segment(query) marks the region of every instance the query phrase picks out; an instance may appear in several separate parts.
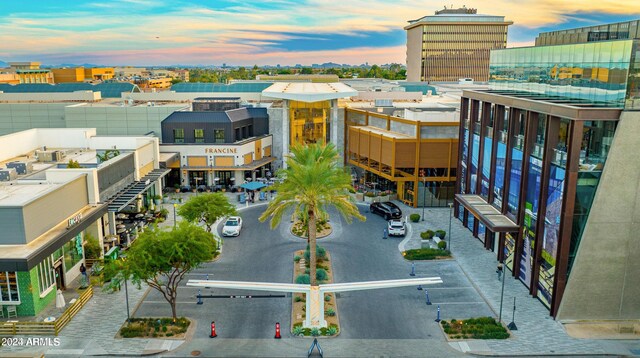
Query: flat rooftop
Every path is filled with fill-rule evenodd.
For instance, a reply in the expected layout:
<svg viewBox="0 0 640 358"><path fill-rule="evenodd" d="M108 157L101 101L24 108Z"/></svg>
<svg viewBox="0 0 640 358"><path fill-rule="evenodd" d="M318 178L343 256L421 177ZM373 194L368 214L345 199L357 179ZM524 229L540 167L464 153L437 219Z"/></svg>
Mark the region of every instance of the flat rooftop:
<svg viewBox="0 0 640 358"><path fill-rule="evenodd" d="M351 128L355 128L361 131L369 132L375 134L384 135L384 136L389 138L404 139L415 139L415 137L400 133L386 130L371 126L357 126L353 127L349 127Z"/></svg>
<svg viewBox="0 0 640 358"><path fill-rule="evenodd" d="M342 83L319 83L297 82L277 82L262 91L262 95L268 97L306 102L315 102L348 97L359 95L356 90Z"/></svg>
<svg viewBox="0 0 640 358"><path fill-rule="evenodd" d="M44 181L15 180L8 182L0 182L0 207L8 207L23 206L36 199L56 189L65 184L66 183L51 183Z"/></svg>

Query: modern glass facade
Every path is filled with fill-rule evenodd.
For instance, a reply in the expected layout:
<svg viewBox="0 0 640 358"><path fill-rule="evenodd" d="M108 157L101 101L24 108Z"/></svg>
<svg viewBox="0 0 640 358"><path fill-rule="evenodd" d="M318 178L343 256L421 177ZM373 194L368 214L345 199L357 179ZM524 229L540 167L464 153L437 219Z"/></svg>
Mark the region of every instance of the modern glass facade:
<svg viewBox="0 0 640 358"><path fill-rule="evenodd" d="M585 112L583 108L577 107L577 117L563 117L551 110L543 114L541 106L508 107L513 104L511 96L503 96L487 90L488 97L482 92L466 92L462 99L459 157L457 192L463 194L475 194L520 226L518 230L500 233L500 243L492 241L496 237L483 220L460 204L455 215L489 249L499 251L498 258L527 288L532 296L536 297L555 314L561 298L555 296L567 282L558 278L570 274L572 266L613 138L617 123L615 120L588 120L578 117ZM603 106L601 114L620 112ZM533 103L526 100L523 104Z"/></svg>
<svg viewBox="0 0 640 358"><path fill-rule="evenodd" d="M495 50L491 51L490 62L490 88L494 91L503 91L527 94L534 98L560 101L566 99L568 103L622 108L640 110L640 55L638 55L640 40L628 40L603 41L564 45L531 47Z"/></svg>

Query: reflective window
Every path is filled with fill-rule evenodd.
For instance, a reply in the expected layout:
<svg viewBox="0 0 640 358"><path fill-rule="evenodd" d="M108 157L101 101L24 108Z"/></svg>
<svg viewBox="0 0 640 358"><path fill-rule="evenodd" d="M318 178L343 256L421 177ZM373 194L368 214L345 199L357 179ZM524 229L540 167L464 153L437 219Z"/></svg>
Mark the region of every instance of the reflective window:
<svg viewBox="0 0 640 358"><path fill-rule="evenodd" d="M16 272L6 272L2 271L0 274L0 302L20 302L20 299Z"/></svg>

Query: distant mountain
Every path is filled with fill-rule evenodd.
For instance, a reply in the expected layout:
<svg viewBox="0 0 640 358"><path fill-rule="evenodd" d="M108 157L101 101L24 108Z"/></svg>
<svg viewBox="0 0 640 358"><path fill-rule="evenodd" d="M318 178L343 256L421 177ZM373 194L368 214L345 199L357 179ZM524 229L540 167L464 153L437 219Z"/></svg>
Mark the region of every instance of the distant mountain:
<svg viewBox="0 0 640 358"><path fill-rule="evenodd" d="M9 66L6 62L0 61L0 68L2 68L9 67Z"/></svg>

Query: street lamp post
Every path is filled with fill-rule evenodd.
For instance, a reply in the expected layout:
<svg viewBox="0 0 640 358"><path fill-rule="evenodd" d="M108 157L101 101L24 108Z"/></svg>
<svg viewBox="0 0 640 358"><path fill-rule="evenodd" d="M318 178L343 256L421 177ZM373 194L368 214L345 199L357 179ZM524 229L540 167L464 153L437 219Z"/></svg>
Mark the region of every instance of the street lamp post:
<svg viewBox="0 0 640 358"><path fill-rule="evenodd" d="M127 280L126 277L124 282L125 284L125 294L126 298L127 316L127 322L130 322L130 311L129 306L128 293Z"/></svg>
<svg viewBox="0 0 640 358"><path fill-rule="evenodd" d="M451 238L452 234L451 229L452 216L453 208L453 202L451 203L449 203L450 210L449 225L449 229L448 236L449 234L449 239L448 248L450 252L451 250Z"/></svg>
<svg viewBox="0 0 640 358"><path fill-rule="evenodd" d="M174 229L176 228L177 220L176 213L176 209L178 204L176 203L174 203L173 206L174 225Z"/></svg>
<svg viewBox="0 0 640 358"><path fill-rule="evenodd" d="M503 301L504 295L504 290L506 278L506 273L504 267L504 257L500 262L503 271L501 276L502 282L501 295L499 313L499 322L502 322L501 318L502 316Z"/></svg>

